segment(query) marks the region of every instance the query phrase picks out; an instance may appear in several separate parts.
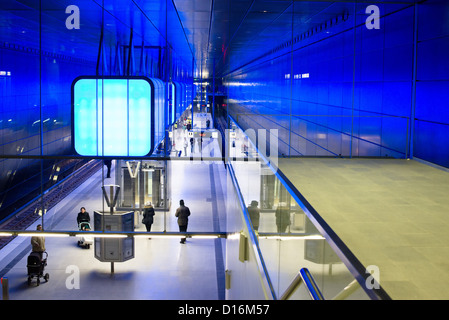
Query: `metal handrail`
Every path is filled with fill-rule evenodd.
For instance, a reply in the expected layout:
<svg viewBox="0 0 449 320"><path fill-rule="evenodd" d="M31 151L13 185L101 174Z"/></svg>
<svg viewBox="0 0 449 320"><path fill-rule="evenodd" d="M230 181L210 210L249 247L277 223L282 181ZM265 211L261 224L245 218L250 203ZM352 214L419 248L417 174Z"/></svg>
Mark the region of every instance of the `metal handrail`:
<svg viewBox="0 0 449 320"><path fill-rule="evenodd" d="M288 300L304 281L308 292L310 296L313 300L325 300L325 299L315 281L313 277L307 268L302 268L298 273L289 286L285 291L279 300Z"/></svg>
<svg viewBox="0 0 449 320"><path fill-rule="evenodd" d="M163 231L165 232L151 231L153 232L135 231L98 231L63 230L35 231L37 230L0 230L0 237L21 236L32 236L36 234L45 237L73 237L81 235L96 237L107 236L112 237L167 237L165 238L174 237L184 237L192 238L196 237L200 238L202 237L206 238L210 237L221 238L228 238L228 232L179 232L175 231L171 232Z"/></svg>
<svg viewBox="0 0 449 320"><path fill-rule="evenodd" d="M339 293L331 300L344 300L353 293L361 287L357 280L354 280L349 284Z"/></svg>

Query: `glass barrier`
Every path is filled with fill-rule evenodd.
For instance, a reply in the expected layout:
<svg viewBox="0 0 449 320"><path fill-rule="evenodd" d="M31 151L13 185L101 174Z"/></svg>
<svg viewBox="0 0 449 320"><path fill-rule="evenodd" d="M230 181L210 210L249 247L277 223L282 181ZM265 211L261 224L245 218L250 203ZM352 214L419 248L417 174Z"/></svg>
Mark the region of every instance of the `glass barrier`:
<svg viewBox="0 0 449 320"><path fill-rule="evenodd" d="M264 257L260 254L257 241L254 241L255 235L250 223L245 221L244 207L242 203L243 199L238 189L234 174L231 168L227 177L227 186L226 209L227 215L226 226L227 230L226 251L227 285L226 300L242 300L255 299L259 300L274 299L275 295L270 279L263 261Z"/></svg>
<svg viewBox="0 0 449 320"><path fill-rule="evenodd" d="M247 153L241 152L241 159L230 158L229 164L233 168L241 193L246 205L251 224L248 229L256 235L256 241L262 255L277 298L282 296L301 268L308 268L326 299L331 299L338 296L341 292L359 276L350 271L351 267L344 263L341 257L341 253L337 253L329 244L327 236L319 231L322 227L316 226L316 222L312 221L303 209L305 204L298 203L284 184L267 164L262 156L256 154L257 149L241 128L231 119L231 125L234 129L236 140L244 144L248 143ZM353 284L351 287L355 290L346 299L372 299L365 291ZM290 299L309 299L309 295L303 285L292 295ZM236 147L236 154L243 150ZM254 158L250 159L253 154Z"/></svg>

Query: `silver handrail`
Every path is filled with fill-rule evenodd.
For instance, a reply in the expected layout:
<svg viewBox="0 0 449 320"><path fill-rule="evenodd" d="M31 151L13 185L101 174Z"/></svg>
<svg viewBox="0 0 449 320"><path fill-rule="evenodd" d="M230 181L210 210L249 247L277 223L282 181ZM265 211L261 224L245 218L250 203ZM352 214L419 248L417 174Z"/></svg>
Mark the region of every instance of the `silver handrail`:
<svg viewBox="0 0 449 320"><path fill-rule="evenodd" d="M308 292L310 296L313 300L325 300L325 299L315 281L313 277L307 268L302 268L298 273L284 293L279 300L288 300L304 281Z"/></svg>
<svg viewBox="0 0 449 320"><path fill-rule="evenodd" d="M354 280L349 284L339 293L331 300L344 300L358 289L361 288L361 287L357 280Z"/></svg>

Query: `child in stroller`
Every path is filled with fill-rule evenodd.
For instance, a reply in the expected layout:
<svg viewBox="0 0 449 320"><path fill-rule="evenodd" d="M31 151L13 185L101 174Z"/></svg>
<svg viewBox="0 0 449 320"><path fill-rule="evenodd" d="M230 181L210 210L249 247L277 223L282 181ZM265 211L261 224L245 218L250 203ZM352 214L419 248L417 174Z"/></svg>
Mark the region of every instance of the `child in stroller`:
<svg viewBox="0 0 449 320"><path fill-rule="evenodd" d="M44 279L47 283L49 279L49 274L47 273L46 272L44 276L44 271L45 267L47 264L47 259L48 255L46 251L42 253L40 252L34 252L34 251L28 256L27 263L28 276L28 280L27 282L30 286L33 278L37 278L37 286L39 286L40 282L40 278L44 278ZM42 254L46 255L44 259L42 258Z"/></svg>
<svg viewBox="0 0 449 320"><path fill-rule="evenodd" d="M82 235L84 236L79 236L78 245L84 248L85 248L89 249L91 244L93 244L93 239L92 237L87 235ZM79 223L79 230L82 231L90 231L91 229L90 223L86 221L83 221Z"/></svg>

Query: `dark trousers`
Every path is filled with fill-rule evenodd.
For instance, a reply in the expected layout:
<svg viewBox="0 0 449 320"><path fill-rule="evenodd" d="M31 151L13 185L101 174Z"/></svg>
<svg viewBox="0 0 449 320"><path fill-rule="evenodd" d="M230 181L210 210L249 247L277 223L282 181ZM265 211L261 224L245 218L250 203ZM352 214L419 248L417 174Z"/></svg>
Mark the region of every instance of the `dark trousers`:
<svg viewBox="0 0 449 320"><path fill-rule="evenodd" d="M183 225L185 226L179 226L179 232L187 232L187 225ZM180 242L183 243L185 243L186 239L186 237L185 237L183 238L182 238Z"/></svg>
<svg viewBox="0 0 449 320"><path fill-rule="evenodd" d="M145 225L146 227L147 232L151 232L151 228L152 224L147 224Z"/></svg>

